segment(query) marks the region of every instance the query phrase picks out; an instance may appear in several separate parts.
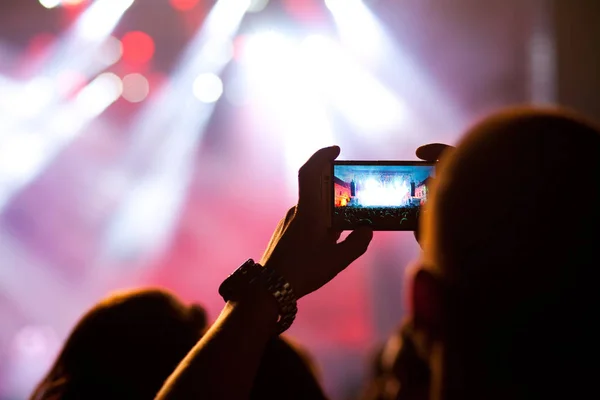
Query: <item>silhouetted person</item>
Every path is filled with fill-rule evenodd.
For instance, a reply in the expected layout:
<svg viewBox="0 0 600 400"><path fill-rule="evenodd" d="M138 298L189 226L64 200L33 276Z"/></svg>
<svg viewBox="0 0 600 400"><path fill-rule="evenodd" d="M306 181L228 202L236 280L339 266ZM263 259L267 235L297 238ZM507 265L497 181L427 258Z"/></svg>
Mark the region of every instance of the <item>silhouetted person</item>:
<svg viewBox="0 0 600 400"><path fill-rule="evenodd" d="M198 341L207 327L206 312L199 305L186 306L169 292L153 289L145 289L120 293L109 297L95 306L82 317L67 340L54 365L32 395L31 400L46 399L58 400L81 399L154 399L164 382L180 362ZM316 376L314 366L307 352L285 338L278 337L271 340L264 352L252 391L251 399L277 399L283 391L286 399L326 399Z"/></svg>
<svg viewBox="0 0 600 400"><path fill-rule="evenodd" d="M584 398L597 391L600 326L597 322L600 300L597 295L598 269L600 265L600 131L578 117L555 111L522 109L503 112L486 119L471 130L441 166L423 227L424 254L421 267L415 271L412 298L413 339L432 370L432 399L519 399ZM564 195L577 192L569 213L564 215Z"/></svg>
<svg viewBox="0 0 600 400"><path fill-rule="evenodd" d="M496 113L471 129L448 158L442 160L422 224L423 253L419 267L413 273L410 297L411 339L418 355L428 364L430 372L430 398L434 400L588 398L597 393L600 326L597 322L600 299L598 295L600 256L600 130L576 117L557 111L522 109ZM374 233L369 227L360 227L339 243L339 232L331 232L323 221L323 207L320 194L320 173L339 155L340 149L334 146L317 151L299 171L299 204L290 209L275 231L256 272L265 281L241 277L237 282L224 281L232 291L220 317L180 365L160 392L159 399L193 398L201 389L220 399L248 397L262 352L271 337L286 329L295 313L296 300L319 289L366 251ZM571 213L563 214L565 193L575 196Z"/></svg>
<svg viewBox="0 0 600 400"><path fill-rule="evenodd" d="M165 380L201 336L207 324L205 311L197 305L186 306L166 291L156 290L141 290L120 293L109 297L95 306L82 317L73 330L49 372L31 396L31 400L46 399L66 400L73 399L153 399Z"/></svg>

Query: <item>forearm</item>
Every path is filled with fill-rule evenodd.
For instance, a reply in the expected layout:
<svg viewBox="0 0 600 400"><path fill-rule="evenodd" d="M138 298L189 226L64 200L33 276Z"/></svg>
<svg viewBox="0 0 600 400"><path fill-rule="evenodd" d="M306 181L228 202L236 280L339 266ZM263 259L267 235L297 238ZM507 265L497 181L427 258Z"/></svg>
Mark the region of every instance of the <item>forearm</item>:
<svg viewBox="0 0 600 400"><path fill-rule="evenodd" d="M275 332L278 315L277 304L268 292L257 291L247 295L240 301L227 303L218 319L182 362L169 378L158 395L156 400L174 400L208 398L213 399L245 399L249 396L265 345Z"/></svg>

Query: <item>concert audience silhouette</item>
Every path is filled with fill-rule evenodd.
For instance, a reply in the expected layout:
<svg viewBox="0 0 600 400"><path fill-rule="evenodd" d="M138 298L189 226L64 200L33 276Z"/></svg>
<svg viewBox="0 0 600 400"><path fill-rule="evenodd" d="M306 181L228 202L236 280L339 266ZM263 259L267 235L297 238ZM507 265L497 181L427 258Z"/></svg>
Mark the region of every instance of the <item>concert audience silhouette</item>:
<svg viewBox="0 0 600 400"><path fill-rule="evenodd" d="M204 309L198 305L186 306L171 294L163 290L147 289L117 293L110 296L96 305L83 316L74 328L53 365L32 396L30 400L53 399L149 399L154 397L167 377L199 339L207 326L207 318Z"/></svg>
<svg viewBox="0 0 600 400"><path fill-rule="evenodd" d="M600 331L595 319L600 304L596 292L600 255L598 249L600 217L600 130L576 115L560 110L521 108L498 112L472 127L452 152L438 143L419 153L441 160L430 198L421 219L421 230L415 233L424 251L410 273L410 312L405 322L382 349L375 361L374 379L365 396L370 399L541 399L551 397L578 398L594 394ZM327 230L320 200L320 173L341 151L335 146L317 151L299 171L299 203L288 211L276 230L259 265L249 261L225 281L220 291L227 303L217 321L208 328L206 313L199 305L186 306L173 295L161 290L144 290L114 294L91 309L78 323L50 371L32 395L31 400L88 398L167 399L209 398L214 399L273 398L304 399L325 398L310 358L298 346L277 335L289 327L295 316L296 300L322 287L366 251L374 233L367 225L356 230L340 243L340 233ZM565 197L573 197L569 214L562 213Z"/></svg>
<svg viewBox="0 0 600 400"><path fill-rule="evenodd" d="M600 131L577 116L561 111L523 108L496 113L474 126L441 164L422 223L423 256L412 274L410 323L412 327L410 337L417 354L430 368L429 396L436 399L539 399L551 397L576 398L594 393L600 328L594 319L600 302L595 294L600 256L597 250L600 213ZM291 209L275 231L257 274L238 281L219 319L188 355L162 389L159 399L193 398L201 387L212 398L247 398L264 348L270 337L286 328L296 311L289 304L324 285L366 251L373 233L367 226L356 230L340 243L338 232L329 232L320 220L319 172L340 153L336 146L319 150L299 171L299 204ZM565 196L576 194L571 214L556 214L563 209ZM243 273L252 268L244 264Z"/></svg>
<svg viewBox="0 0 600 400"><path fill-rule="evenodd" d="M68 399L153 399L167 378L199 339L208 326L205 310L199 305L186 306L168 291L154 289L144 289L115 294L102 301L86 313L76 325L53 366L31 396L31 400ZM318 380L315 365L309 354L298 345L283 337L271 338L265 349L249 399L276 399L284 391L286 399L326 399Z"/></svg>

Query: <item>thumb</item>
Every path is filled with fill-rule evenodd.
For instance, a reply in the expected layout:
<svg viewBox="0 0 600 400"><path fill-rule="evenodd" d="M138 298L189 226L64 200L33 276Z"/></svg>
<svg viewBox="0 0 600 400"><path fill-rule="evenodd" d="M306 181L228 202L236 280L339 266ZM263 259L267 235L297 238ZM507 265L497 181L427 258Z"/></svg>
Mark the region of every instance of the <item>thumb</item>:
<svg viewBox="0 0 600 400"><path fill-rule="evenodd" d="M369 227L364 226L357 229L350 233L346 239L335 246L332 257L332 263L336 268L338 272L344 269L354 261L365 253L373 237L373 230Z"/></svg>

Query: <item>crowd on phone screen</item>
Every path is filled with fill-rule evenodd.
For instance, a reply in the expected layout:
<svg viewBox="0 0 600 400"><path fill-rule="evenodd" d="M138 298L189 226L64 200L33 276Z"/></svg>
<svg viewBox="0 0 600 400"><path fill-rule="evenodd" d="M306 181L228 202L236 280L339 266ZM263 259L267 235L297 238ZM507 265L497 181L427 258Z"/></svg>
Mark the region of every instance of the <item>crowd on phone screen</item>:
<svg viewBox="0 0 600 400"><path fill-rule="evenodd" d="M598 292L600 204L600 131L581 117L565 111L523 108L501 111L474 125L451 151L443 152L430 199L422 218L419 237L423 255L410 270L410 313L371 361L371 378L357 399L569 399L595 397L597 379L599 375L600 299ZM54 365L32 395L32 399L141 399L226 398L279 399L320 399L326 397L319 383L319 372L307 352L284 336L272 336L254 357L251 347L262 328L262 318L256 318L256 331L237 331L232 311L238 307L242 319L255 316L242 301L226 308L216 324L210 325L201 306L186 306L172 294L158 290L142 290L110 296L82 317L65 344ZM555 218L571 188L579 188L574 212ZM239 364L220 365L237 359L229 354L232 348L243 349ZM199 376L185 380L190 371L210 371L210 379ZM434 161L440 158L440 146L429 158ZM248 391L241 389L247 379L253 382ZM277 254L285 262L284 249ZM285 222L280 233L286 237Z"/></svg>
<svg viewBox="0 0 600 400"><path fill-rule="evenodd" d="M334 211L334 223L338 223L344 226L355 226L363 222L367 222L380 227L386 227L389 229L398 229L405 226L413 226L417 223L420 209L419 205L413 205L400 208L392 207L350 207L336 208Z"/></svg>

